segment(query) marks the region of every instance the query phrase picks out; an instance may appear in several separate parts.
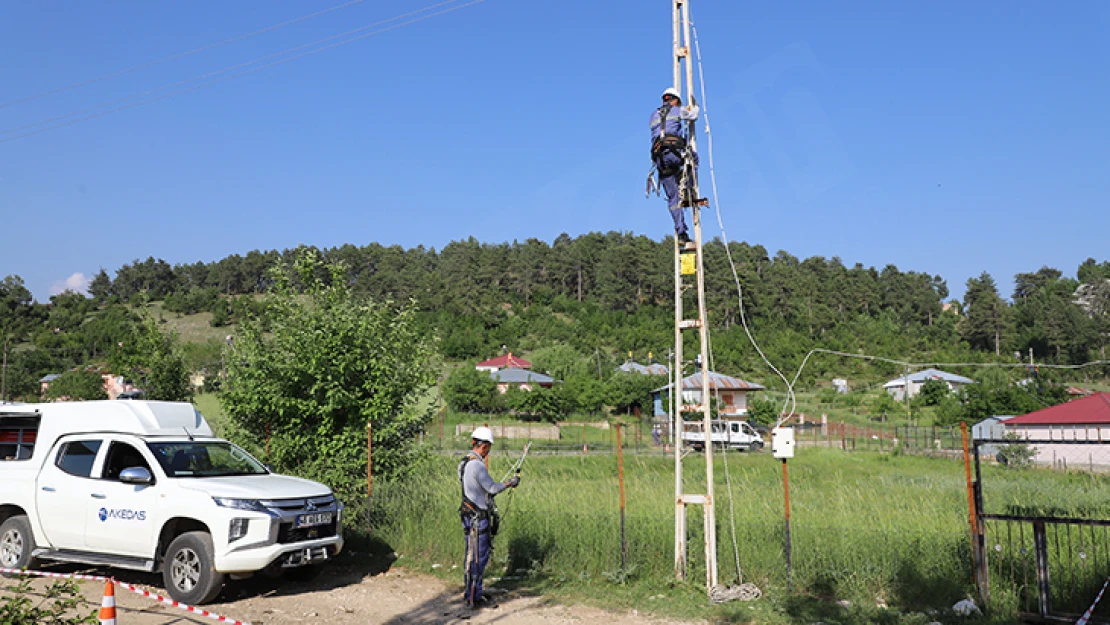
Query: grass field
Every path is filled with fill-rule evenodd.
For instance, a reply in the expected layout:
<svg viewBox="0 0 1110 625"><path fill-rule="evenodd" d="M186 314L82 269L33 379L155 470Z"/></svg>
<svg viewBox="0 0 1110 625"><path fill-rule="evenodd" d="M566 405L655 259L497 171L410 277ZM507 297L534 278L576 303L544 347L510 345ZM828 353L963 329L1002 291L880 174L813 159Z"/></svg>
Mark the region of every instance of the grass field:
<svg viewBox="0 0 1110 625"><path fill-rule="evenodd" d="M957 460L872 451L847 453L836 448L802 447L789 465L793 567L789 578L785 567L782 465L767 453L717 455L715 467L719 574L721 583L752 582L765 593L761 601L712 606L706 601L701 507L690 506L689 582L673 581L674 460L649 447L649 434L639 454L626 433L625 465L627 562L622 570L617 462L605 430L586 428L591 454L530 456L524 466L522 488L499 498L504 524L486 577L499 587L618 609L635 609L661 616L747 623L893 623L966 622L947 611L957 600L974 594L964 466ZM462 439L439 441L432 423L425 444L433 451L430 471L400 484L375 478L372 505L372 538L398 557L396 565L462 582L457 566L463 548L457 515L458 485L455 470ZM983 466L989 511L1110 516L1110 476ZM1013 589L995 584L993 612L980 622L1013 623L1017 601ZM500 480L520 455L524 440L500 440L491 458L491 473ZM194 399L219 436L231 430L216 395L201 394ZM701 456L693 453L685 463L687 492L699 492L705 469ZM568 441L581 435L581 428L564 427Z"/></svg>
<svg viewBox="0 0 1110 625"><path fill-rule="evenodd" d="M204 343L212 340L223 341L227 335L233 333L233 327L212 327L210 323L212 318L212 312L201 312L187 315L163 310L163 301L148 303L151 313L155 319L165 320L165 328L172 330L178 334L180 341L188 343Z"/></svg>
<svg viewBox="0 0 1110 625"><path fill-rule="evenodd" d="M742 604L706 608L700 507L690 507L691 565L687 584L673 585L673 459L656 456L625 457L627 562L624 572L620 567L619 496L615 456L535 457L526 462L520 491L500 497L504 523L488 573L501 584L595 599L611 607L637 607L670 616L709 617L742 622L754 619L753 610L772 610L755 621L777 622L770 612L798 605L800 598L847 599L860 609L875 607L877 599L906 611L948 607L972 591L966 493L962 463L926 458L817 449L799 455L791 464L793 587L800 592L787 599L784 542L782 466L767 454L728 455L728 474L721 460L716 468L719 576L722 583L737 582L737 554L743 581L754 583L775 600L755 608ZM413 568L442 572L462 556L457 513L458 486L454 458L437 458L434 477L407 484L378 484L372 497L376 531ZM695 455L685 463L689 491L704 477L704 463ZM503 453L491 461L491 473L499 479L515 458ZM735 522L736 553L733 549L732 518Z"/></svg>

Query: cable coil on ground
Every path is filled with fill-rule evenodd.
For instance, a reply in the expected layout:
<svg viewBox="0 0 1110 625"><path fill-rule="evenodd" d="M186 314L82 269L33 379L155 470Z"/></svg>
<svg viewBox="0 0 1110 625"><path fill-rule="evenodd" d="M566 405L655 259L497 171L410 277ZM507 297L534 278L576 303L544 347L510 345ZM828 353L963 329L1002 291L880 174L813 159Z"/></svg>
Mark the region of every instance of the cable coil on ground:
<svg viewBox="0 0 1110 625"><path fill-rule="evenodd" d="M729 586L719 585L712 588L709 593L709 598L711 603L718 604L736 601L751 601L759 599L762 595L762 591L756 586L750 583L742 583L736 586Z"/></svg>

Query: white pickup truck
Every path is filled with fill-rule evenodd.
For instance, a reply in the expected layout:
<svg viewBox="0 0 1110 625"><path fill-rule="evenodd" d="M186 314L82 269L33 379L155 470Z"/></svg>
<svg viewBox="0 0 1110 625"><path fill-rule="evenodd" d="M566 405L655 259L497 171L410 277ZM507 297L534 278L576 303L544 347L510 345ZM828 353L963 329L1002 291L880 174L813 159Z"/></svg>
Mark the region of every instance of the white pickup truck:
<svg viewBox="0 0 1110 625"><path fill-rule="evenodd" d="M98 401L0 406L0 568L29 568L37 561L63 561L159 572L172 599L189 604L201 604L215 600L227 577L242 578L256 572L309 577L342 548L341 521L343 506L328 487L308 480L275 474L241 448L215 437L204 418L191 404L149 401Z"/></svg>
<svg viewBox="0 0 1110 625"><path fill-rule="evenodd" d="M731 421L717 420L711 422L711 439L716 448L727 447L731 449L746 451L758 451L763 447L764 441L760 434L748 423L739 421ZM684 424L682 435L683 442L697 451L704 451L705 445L704 423L691 421Z"/></svg>

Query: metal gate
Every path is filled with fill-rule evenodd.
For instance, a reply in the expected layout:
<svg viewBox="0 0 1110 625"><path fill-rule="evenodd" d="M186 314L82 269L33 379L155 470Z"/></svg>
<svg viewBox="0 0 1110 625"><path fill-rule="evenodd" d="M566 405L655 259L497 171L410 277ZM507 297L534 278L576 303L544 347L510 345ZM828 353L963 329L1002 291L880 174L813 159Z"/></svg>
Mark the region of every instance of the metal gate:
<svg viewBox="0 0 1110 625"><path fill-rule="evenodd" d="M1068 440L1052 439L1050 434L1044 439L1012 438L974 441L975 554L976 578L982 601L989 606L1013 608L1026 620L1046 622L1075 622L1092 604L1110 573L1110 443L1078 437ZM1110 624L1110 601L1095 608L1088 622Z"/></svg>

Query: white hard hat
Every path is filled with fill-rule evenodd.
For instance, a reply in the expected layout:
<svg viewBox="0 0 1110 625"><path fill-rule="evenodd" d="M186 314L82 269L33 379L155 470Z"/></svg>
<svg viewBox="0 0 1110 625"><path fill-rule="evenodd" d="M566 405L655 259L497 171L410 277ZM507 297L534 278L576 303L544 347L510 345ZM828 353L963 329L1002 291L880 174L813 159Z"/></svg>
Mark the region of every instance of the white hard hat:
<svg viewBox="0 0 1110 625"><path fill-rule="evenodd" d="M471 438L475 440L488 442L493 445L494 439L492 431L489 427L481 426L473 431Z"/></svg>
<svg viewBox="0 0 1110 625"><path fill-rule="evenodd" d="M670 87L665 90L662 95L664 96L669 95L673 96L676 98L681 99L681 96L679 92L676 88Z"/></svg>

